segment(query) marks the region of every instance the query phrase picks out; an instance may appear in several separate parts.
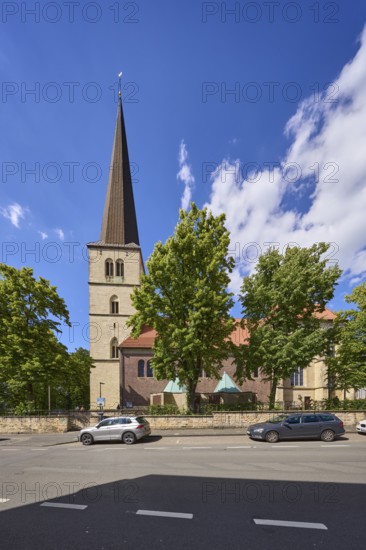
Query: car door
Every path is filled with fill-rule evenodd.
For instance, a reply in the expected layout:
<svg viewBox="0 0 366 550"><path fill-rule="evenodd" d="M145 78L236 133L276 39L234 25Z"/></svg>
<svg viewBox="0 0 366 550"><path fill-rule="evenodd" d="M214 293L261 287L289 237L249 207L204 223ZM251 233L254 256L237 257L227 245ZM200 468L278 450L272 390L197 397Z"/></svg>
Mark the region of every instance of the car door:
<svg viewBox="0 0 366 550"><path fill-rule="evenodd" d="M110 429L110 439L113 440L121 440L121 436L123 431L126 418L119 417L121 418L116 418L114 419Z"/></svg>
<svg viewBox="0 0 366 550"><path fill-rule="evenodd" d="M113 419L106 419L102 421L97 425L98 427L93 432L93 437L95 441L109 441L110 439L110 432L113 421Z"/></svg>
<svg viewBox="0 0 366 550"><path fill-rule="evenodd" d="M306 438L310 438L319 437L320 435L322 424L319 418L316 414L307 414L302 416L301 429L302 437Z"/></svg>
<svg viewBox="0 0 366 550"><path fill-rule="evenodd" d="M281 439L295 439L300 436L301 417L300 413L295 415L292 415L286 418L283 422L281 428L280 435Z"/></svg>

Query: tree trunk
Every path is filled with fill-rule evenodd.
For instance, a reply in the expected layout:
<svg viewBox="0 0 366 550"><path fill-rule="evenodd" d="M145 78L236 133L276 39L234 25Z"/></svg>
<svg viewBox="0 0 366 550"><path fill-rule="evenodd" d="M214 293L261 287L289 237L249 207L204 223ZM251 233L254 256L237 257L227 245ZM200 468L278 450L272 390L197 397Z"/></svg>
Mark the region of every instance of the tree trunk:
<svg viewBox="0 0 366 550"><path fill-rule="evenodd" d="M276 392L278 381L277 377L275 376L273 376L271 389L269 397L269 409L274 409L275 405Z"/></svg>
<svg viewBox="0 0 366 550"><path fill-rule="evenodd" d="M191 413L195 413L195 397L196 383L192 382L188 384L187 402L188 408Z"/></svg>

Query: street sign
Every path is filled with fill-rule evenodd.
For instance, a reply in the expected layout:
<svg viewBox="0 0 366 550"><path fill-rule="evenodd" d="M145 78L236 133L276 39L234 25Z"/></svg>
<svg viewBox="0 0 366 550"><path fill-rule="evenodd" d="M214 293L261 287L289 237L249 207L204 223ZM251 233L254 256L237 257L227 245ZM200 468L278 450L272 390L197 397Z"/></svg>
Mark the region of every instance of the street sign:
<svg viewBox="0 0 366 550"><path fill-rule="evenodd" d="M105 404L105 399L104 397L100 397L96 399L97 405L100 406L104 406Z"/></svg>

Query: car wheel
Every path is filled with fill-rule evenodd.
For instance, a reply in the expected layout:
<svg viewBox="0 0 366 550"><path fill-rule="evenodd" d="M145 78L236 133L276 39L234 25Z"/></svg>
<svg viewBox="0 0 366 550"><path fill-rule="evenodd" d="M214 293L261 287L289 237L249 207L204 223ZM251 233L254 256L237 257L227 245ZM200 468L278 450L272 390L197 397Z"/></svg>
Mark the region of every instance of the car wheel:
<svg viewBox="0 0 366 550"><path fill-rule="evenodd" d="M122 439L123 443L130 445L135 443L136 439L136 436L131 432L127 432L122 435Z"/></svg>
<svg viewBox="0 0 366 550"><path fill-rule="evenodd" d="M92 435L86 433L81 436L81 441L83 445L92 445L94 441Z"/></svg>
<svg viewBox="0 0 366 550"><path fill-rule="evenodd" d="M279 434L275 431L270 431L266 433L265 438L267 442L271 443L275 443L279 441Z"/></svg>
<svg viewBox="0 0 366 550"><path fill-rule="evenodd" d="M327 429L322 432L320 437L322 441L327 442L332 442L335 438L335 434L333 430Z"/></svg>

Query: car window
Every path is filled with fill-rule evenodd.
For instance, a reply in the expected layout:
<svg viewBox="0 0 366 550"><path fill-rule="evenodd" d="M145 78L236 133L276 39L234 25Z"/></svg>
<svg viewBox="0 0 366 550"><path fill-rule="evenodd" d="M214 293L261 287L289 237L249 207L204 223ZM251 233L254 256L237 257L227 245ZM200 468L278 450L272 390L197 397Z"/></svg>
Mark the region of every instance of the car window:
<svg viewBox="0 0 366 550"><path fill-rule="evenodd" d="M141 417L136 417L136 421L140 424L146 423L146 422L145 418L140 416Z"/></svg>
<svg viewBox="0 0 366 550"><path fill-rule="evenodd" d="M322 421L334 421L335 419L332 415L320 414L319 416Z"/></svg>
<svg viewBox="0 0 366 550"><path fill-rule="evenodd" d="M105 419L107 420L104 420L98 424L98 426L99 428L111 425L113 422L113 420L109 419Z"/></svg>
<svg viewBox="0 0 366 550"><path fill-rule="evenodd" d="M278 415L269 420L268 422L273 423L279 423L287 419L287 415Z"/></svg>
<svg viewBox="0 0 366 550"><path fill-rule="evenodd" d="M319 418L315 415L307 415L302 417L304 418L302 419L303 423L312 423L319 422Z"/></svg>
<svg viewBox="0 0 366 550"><path fill-rule="evenodd" d="M301 419L301 416L299 415L293 415L295 416L291 416L286 419L285 422L289 424L299 424Z"/></svg>

